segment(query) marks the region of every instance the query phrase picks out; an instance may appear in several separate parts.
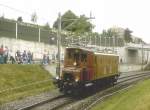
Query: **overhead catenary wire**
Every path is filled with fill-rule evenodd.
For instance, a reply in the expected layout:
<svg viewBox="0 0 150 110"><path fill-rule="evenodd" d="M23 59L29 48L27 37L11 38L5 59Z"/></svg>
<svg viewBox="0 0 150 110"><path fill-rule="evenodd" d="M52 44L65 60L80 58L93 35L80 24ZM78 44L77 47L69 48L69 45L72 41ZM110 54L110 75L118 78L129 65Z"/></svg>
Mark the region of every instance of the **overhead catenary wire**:
<svg viewBox="0 0 150 110"><path fill-rule="evenodd" d="M0 6L7 8L16 12L20 12L18 13L24 14L28 16L32 16L33 13L29 13L27 12L16 8L3 4L0 3ZM46 18L42 17L38 17L38 19L44 20L48 20Z"/></svg>

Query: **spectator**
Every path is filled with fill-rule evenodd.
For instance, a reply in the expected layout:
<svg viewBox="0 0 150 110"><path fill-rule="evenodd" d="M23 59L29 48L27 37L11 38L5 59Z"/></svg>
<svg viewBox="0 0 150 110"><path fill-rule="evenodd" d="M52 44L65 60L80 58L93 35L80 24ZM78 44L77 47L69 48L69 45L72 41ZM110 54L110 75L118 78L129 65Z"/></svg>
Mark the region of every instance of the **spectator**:
<svg viewBox="0 0 150 110"><path fill-rule="evenodd" d="M27 60L28 64L31 64L32 59L32 55L30 51L28 51L27 56Z"/></svg>
<svg viewBox="0 0 150 110"><path fill-rule="evenodd" d="M22 55L23 63L26 64L27 62L27 54L25 50L24 51Z"/></svg>
<svg viewBox="0 0 150 110"><path fill-rule="evenodd" d="M31 57L31 61L33 61L33 53L32 51Z"/></svg>
<svg viewBox="0 0 150 110"><path fill-rule="evenodd" d="M7 64L8 57L9 51L7 46L5 46L4 51L4 63Z"/></svg>
<svg viewBox="0 0 150 110"><path fill-rule="evenodd" d="M15 55L12 51L11 49L9 53L10 57L10 60L13 65L16 61L15 60Z"/></svg>
<svg viewBox="0 0 150 110"><path fill-rule="evenodd" d="M18 49L15 55L15 58L18 63L19 64L23 63L22 62L21 54L19 50Z"/></svg>
<svg viewBox="0 0 150 110"><path fill-rule="evenodd" d="M1 45L0 50L0 51L1 56L4 52L3 45Z"/></svg>

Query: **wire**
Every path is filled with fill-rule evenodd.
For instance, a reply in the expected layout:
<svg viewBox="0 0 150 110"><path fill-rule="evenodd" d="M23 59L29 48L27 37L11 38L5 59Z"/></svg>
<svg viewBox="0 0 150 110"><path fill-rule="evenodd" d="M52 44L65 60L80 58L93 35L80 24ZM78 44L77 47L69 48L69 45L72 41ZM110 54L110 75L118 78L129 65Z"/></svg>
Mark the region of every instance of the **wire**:
<svg viewBox="0 0 150 110"><path fill-rule="evenodd" d="M8 8L12 10L17 12L27 14L25 15L31 16L32 14L21 10L19 9L14 8L4 4L0 4L0 6L2 6L6 8ZM45 20L47 21L47 19L42 17L38 17L38 19Z"/></svg>
<svg viewBox="0 0 150 110"><path fill-rule="evenodd" d="M26 14L31 15L31 14L21 10L8 6L9 5L0 4L0 6L2 6L10 9L18 12Z"/></svg>

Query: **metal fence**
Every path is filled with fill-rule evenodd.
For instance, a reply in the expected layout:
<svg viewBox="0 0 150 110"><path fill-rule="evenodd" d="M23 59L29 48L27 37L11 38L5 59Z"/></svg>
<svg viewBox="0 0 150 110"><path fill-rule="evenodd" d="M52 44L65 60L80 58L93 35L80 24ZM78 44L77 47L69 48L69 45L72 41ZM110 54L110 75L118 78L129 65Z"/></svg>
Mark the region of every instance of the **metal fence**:
<svg viewBox="0 0 150 110"><path fill-rule="evenodd" d="M57 31L55 30L47 30L43 28L40 26L27 23L12 21L14 20L4 19L0 18L0 37L2 36L12 38L20 39L24 40L37 42L41 42L52 45L57 45ZM61 42L63 46L66 46L71 43L79 43L87 45L89 44L94 45L110 47L115 46L124 46L124 42L123 38L115 37L107 37L95 36L91 37L89 33L89 35L77 36L72 35L65 32L62 32L61 35Z"/></svg>

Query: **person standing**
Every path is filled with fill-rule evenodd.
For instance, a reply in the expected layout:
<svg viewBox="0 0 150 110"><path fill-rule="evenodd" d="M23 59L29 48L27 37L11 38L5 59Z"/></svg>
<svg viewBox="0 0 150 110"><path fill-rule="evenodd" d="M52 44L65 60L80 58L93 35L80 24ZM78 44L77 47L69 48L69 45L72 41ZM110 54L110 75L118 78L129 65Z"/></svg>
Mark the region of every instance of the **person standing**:
<svg viewBox="0 0 150 110"><path fill-rule="evenodd" d="M7 46L5 46L4 51L4 63L7 64L8 57L9 51Z"/></svg>
<svg viewBox="0 0 150 110"><path fill-rule="evenodd" d="M11 64L14 64L16 62L15 59L15 55L12 51L11 49L10 52L9 52Z"/></svg>
<svg viewBox="0 0 150 110"><path fill-rule="evenodd" d="M29 51L28 50L27 57L28 64L31 64L32 56L31 52Z"/></svg>
<svg viewBox="0 0 150 110"><path fill-rule="evenodd" d="M23 64L26 64L27 62L27 54L25 50L24 51L22 55L23 60Z"/></svg>

